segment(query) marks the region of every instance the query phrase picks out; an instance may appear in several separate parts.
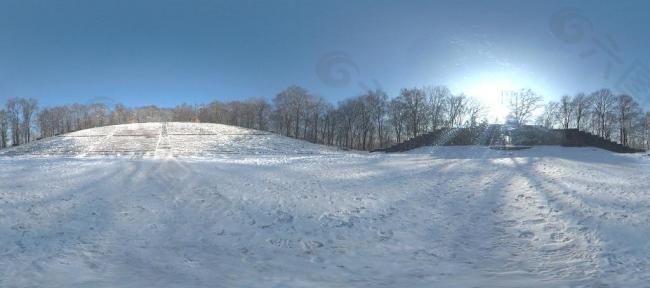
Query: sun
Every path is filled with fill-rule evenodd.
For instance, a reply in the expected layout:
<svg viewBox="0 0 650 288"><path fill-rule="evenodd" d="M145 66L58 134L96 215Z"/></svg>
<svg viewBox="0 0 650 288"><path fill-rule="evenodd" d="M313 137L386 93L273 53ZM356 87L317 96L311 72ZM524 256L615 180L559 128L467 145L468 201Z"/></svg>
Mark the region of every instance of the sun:
<svg viewBox="0 0 650 288"><path fill-rule="evenodd" d="M488 122L493 123L503 123L509 113L508 100L504 95L504 92L520 89L521 88L511 80L507 78L483 77L479 77L467 84L463 90L466 95L473 97L479 101L487 110L486 115Z"/></svg>
<svg viewBox="0 0 650 288"><path fill-rule="evenodd" d="M468 96L472 96L481 102L481 103L487 110L488 121L491 122L495 121L498 122L503 122L507 116L509 112L507 99L504 98L503 92L513 90L513 86L509 85L505 85L502 83L481 83L470 88L465 92Z"/></svg>

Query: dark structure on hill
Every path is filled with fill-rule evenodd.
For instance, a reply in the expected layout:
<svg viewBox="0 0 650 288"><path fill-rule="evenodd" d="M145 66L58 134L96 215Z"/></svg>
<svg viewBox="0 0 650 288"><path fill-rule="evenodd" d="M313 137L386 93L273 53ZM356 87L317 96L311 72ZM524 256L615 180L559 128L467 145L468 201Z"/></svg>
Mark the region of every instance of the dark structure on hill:
<svg viewBox="0 0 650 288"><path fill-rule="evenodd" d="M374 150L371 152L401 152L424 146L491 145L558 145L570 147L596 147L618 153L629 153L644 152L644 150L632 148L577 129L548 129L538 126L527 125L516 128L510 128L504 125L497 125L496 124L481 127L469 128L445 128L424 134L418 136L396 144L386 148Z"/></svg>

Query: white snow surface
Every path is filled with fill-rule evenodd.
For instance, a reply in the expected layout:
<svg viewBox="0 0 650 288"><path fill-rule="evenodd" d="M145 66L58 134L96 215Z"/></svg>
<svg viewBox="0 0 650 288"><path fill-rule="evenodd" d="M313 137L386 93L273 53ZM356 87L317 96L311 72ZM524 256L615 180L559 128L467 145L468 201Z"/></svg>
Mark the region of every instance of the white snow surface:
<svg viewBox="0 0 650 288"><path fill-rule="evenodd" d="M593 148L536 147L518 151L499 151L481 147L429 147L398 154L374 154L340 151L264 132L216 124L152 123L111 126L81 131L0 152L0 287L648 287L650 276L650 160L641 154L621 155Z"/></svg>
<svg viewBox="0 0 650 288"><path fill-rule="evenodd" d="M75 156L93 156L97 155L116 156L129 156L135 158L150 156L195 156L200 157L233 154L243 154L247 155L256 154L270 155L281 154L321 154L334 149L277 135L272 133L220 124L196 123L140 123L108 126L83 130L37 141L24 145L0 151L0 155Z"/></svg>

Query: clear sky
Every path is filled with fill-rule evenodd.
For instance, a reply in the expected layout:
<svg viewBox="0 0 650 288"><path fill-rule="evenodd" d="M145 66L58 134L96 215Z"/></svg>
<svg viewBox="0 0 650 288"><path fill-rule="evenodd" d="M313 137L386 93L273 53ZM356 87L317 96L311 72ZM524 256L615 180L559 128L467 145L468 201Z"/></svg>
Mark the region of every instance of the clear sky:
<svg viewBox="0 0 650 288"><path fill-rule="evenodd" d="M366 88L382 88L394 97L403 86L447 85L455 92L464 92L480 98L489 105L499 106L499 90L529 87L552 99L582 91L590 92L601 87L631 90L646 107L647 91L650 61L650 1L549 1L545 0L513 1L394 1L336 0L320 1L298 0L217 1L189 0L78 0L0 0L0 100L10 97L35 97L43 106L74 102L87 103L103 98L133 106L149 104L172 106L183 102L192 103L260 97L270 98L289 85L297 84L333 102L359 94Z"/></svg>

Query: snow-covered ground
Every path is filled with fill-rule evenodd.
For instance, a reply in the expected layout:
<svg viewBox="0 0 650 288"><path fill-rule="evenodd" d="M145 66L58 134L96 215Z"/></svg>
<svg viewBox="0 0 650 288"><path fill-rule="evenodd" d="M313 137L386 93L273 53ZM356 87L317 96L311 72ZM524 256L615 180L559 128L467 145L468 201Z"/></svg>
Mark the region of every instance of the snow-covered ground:
<svg viewBox="0 0 650 288"><path fill-rule="evenodd" d="M82 131L1 152L0 161L0 287L643 287L650 283L650 162L643 155L620 155L593 148L538 147L519 151L498 151L480 147L431 147L400 154L372 154L345 152L253 130L210 124L155 123L114 126Z"/></svg>
<svg viewBox="0 0 650 288"><path fill-rule="evenodd" d="M35 155L40 156L93 156L97 155L114 156L126 156L134 158L148 157L187 156L195 157L218 156L230 154L260 155L305 154L320 154L335 150L324 146L315 145L270 133L249 129L219 124L177 123L140 123L109 126L84 130L41 140L26 145L0 151L0 155L15 156Z"/></svg>

